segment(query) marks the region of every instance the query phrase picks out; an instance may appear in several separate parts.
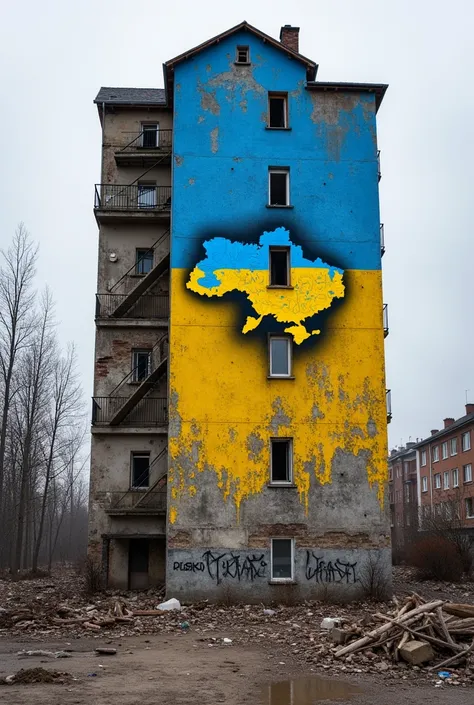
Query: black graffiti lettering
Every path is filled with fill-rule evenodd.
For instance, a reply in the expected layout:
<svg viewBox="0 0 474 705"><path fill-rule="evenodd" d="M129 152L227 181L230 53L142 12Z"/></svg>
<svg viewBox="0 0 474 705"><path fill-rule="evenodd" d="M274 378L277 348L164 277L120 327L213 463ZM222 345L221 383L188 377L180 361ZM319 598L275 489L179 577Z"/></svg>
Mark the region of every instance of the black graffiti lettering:
<svg viewBox="0 0 474 705"><path fill-rule="evenodd" d="M175 561L173 564L173 570L177 570L183 572L204 572L205 566L203 562L183 562Z"/></svg>
<svg viewBox="0 0 474 705"><path fill-rule="evenodd" d="M315 555L315 553L307 550L306 555L306 559L305 576L308 581L313 580L317 583L356 583L358 580L356 573L357 562L352 563L339 559L335 561L326 561L321 557Z"/></svg>
<svg viewBox="0 0 474 705"><path fill-rule="evenodd" d="M221 554L215 553L209 550L203 553L202 558L206 566L209 577L219 585L225 579L230 579L239 581L244 580L252 582L256 579L265 577L267 564L264 559L264 554L248 556L243 557L239 554L232 552L226 552Z"/></svg>

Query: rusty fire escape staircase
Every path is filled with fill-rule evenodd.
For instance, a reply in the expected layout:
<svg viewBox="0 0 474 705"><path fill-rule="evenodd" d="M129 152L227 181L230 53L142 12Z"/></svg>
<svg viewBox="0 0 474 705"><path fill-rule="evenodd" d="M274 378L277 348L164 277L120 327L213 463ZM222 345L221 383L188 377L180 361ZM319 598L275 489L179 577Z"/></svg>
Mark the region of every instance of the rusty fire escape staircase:
<svg viewBox="0 0 474 705"><path fill-rule="evenodd" d="M170 267L170 252L160 259L145 276L143 276L135 286L115 308L110 315L116 318L123 316L136 304L138 300ZM160 237L124 275L113 285L109 291L110 295L116 293L119 286L131 276L132 271L136 271L137 265L148 257L149 253L154 253L156 248L160 245L169 234L169 228Z"/></svg>
<svg viewBox="0 0 474 705"><path fill-rule="evenodd" d="M165 462L164 466L158 474L153 484L148 487L144 491L136 493L137 499L132 505L131 509L134 511L140 510L147 511L147 501L155 491L157 487L163 483L167 476L167 465ZM145 477L150 477L155 465L159 463L162 458L166 458L168 448L164 447L141 476L135 480L138 486ZM128 511L128 508L123 505L130 494L130 490L128 488L113 504L112 509Z"/></svg>
<svg viewBox="0 0 474 705"><path fill-rule="evenodd" d="M168 361L168 334L166 333L158 339L149 354L150 366L150 371L147 376L132 393L129 397L124 397L124 401L119 408L115 410L109 422L113 426L119 425L147 393L151 391L162 375L166 373ZM111 397L116 396L120 388L125 384L130 382L136 372L135 367L117 386L111 394Z"/></svg>

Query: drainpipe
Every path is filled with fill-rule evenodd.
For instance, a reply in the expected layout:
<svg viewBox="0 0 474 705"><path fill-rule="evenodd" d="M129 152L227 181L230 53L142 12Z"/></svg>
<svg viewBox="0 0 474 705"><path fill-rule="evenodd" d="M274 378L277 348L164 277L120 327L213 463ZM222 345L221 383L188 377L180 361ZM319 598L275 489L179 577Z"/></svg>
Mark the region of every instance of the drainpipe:
<svg viewBox="0 0 474 705"><path fill-rule="evenodd" d="M429 448L429 456L430 478L430 497L431 515L433 512L433 483L432 462L432 447L430 443Z"/></svg>

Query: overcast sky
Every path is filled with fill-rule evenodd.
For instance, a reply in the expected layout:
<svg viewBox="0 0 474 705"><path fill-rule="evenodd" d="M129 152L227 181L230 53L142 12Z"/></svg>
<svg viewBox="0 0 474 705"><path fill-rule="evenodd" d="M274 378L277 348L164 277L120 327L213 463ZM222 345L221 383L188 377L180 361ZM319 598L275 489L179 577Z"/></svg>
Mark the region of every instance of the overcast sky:
<svg viewBox="0 0 474 705"><path fill-rule="evenodd" d="M474 402L472 299L473 288L474 108L472 41L474 10L471 0L288 0L223 2L219 0L175 0L166 3L159 0L79 0L26 0L3 7L0 25L2 158L0 171L1 247L6 246L18 222L23 221L40 246L39 281L50 286L57 302L61 341L76 341L85 391L92 394L94 327L98 231L92 211L94 183L99 180L101 133L96 109L92 102L100 86L163 87L162 63L244 19L278 39L281 24L300 25L300 51L320 64L318 80L390 83L378 117L378 139L382 153L381 218L385 225L384 298L389 304L390 334L386 341L388 386L392 389L393 420L389 428L390 445L425 436L447 416L459 417L464 413L465 391Z"/></svg>

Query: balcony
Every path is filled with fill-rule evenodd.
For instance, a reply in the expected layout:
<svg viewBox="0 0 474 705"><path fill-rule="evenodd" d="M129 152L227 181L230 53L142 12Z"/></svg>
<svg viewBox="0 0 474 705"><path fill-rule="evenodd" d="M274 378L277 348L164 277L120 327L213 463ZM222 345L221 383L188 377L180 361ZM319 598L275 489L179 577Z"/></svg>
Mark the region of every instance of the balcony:
<svg viewBox="0 0 474 705"><path fill-rule="evenodd" d="M385 248L384 229L384 225L382 222L380 225L380 244L381 256L383 256L385 252Z"/></svg>
<svg viewBox="0 0 474 705"><path fill-rule="evenodd" d="M105 511L109 516L154 515L166 514L167 496L167 492L162 490L158 491L147 491L131 489L125 492L108 492L104 493L104 499Z"/></svg>
<svg viewBox="0 0 474 705"><path fill-rule="evenodd" d="M121 313L120 312L125 309L125 305L131 298L130 294L105 293L96 295L96 319L118 318L118 316L131 319L167 319L169 316L169 294L143 294L137 297L135 301Z"/></svg>
<svg viewBox="0 0 474 705"><path fill-rule="evenodd" d="M387 419L387 423L390 423L392 418L392 414L391 395L391 390L386 390L386 405Z"/></svg>
<svg viewBox="0 0 474 705"><path fill-rule="evenodd" d="M385 339L387 337L389 333L388 312L388 304L384 304L383 307L383 325L384 335Z"/></svg>
<svg viewBox="0 0 474 705"><path fill-rule="evenodd" d="M144 168L162 165L169 165L171 161L172 149L172 129L158 129L160 128L151 129L147 128L139 132L124 132L125 146L116 147L115 152L115 159L118 166L132 166L140 168Z"/></svg>
<svg viewBox="0 0 474 705"><path fill-rule="evenodd" d="M131 411L124 418L115 424L111 424L129 398L125 397L110 396L108 397L94 397L92 407L92 425L118 425L118 423L123 427L148 427L168 424L168 402L167 398L158 398L148 397L138 400Z"/></svg>
<svg viewBox="0 0 474 705"><path fill-rule="evenodd" d="M171 204L171 186L158 186L154 184L133 184L129 185L113 184L95 184L95 193L94 211L98 223L121 220L138 219L142 221L151 221L155 223L157 219L168 222L170 218Z"/></svg>

